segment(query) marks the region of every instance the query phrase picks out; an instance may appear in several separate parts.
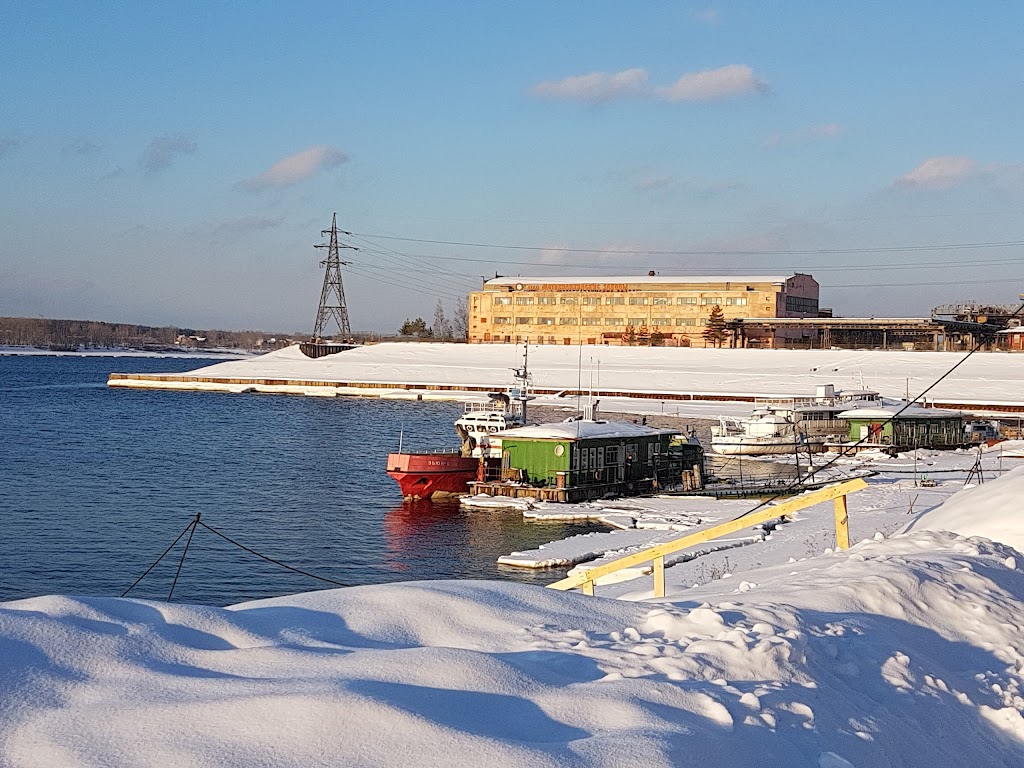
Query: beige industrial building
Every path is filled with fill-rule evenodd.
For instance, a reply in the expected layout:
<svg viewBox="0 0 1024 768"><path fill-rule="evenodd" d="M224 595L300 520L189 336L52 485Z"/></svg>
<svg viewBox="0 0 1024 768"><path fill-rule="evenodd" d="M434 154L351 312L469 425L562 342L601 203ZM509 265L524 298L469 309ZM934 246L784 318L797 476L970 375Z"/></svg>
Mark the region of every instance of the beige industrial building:
<svg viewBox="0 0 1024 768"><path fill-rule="evenodd" d="M745 318L802 318L819 316L819 285L811 276L799 273L787 276L662 276L658 275L586 278L574 277L501 277L485 281L481 290L469 295L469 343L603 344L650 343L650 338L667 346L705 346L704 333L713 307L720 306L726 320ZM744 345L771 347L799 341L800 329L768 329L745 335Z"/></svg>

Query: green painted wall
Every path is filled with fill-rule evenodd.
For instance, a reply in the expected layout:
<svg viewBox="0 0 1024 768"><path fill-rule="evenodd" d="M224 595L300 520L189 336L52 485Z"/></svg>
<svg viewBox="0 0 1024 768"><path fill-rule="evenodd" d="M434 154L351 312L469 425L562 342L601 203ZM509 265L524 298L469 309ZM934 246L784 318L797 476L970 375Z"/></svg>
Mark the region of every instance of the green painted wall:
<svg viewBox="0 0 1024 768"><path fill-rule="evenodd" d="M963 431L963 420L960 416L952 418L920 419L897 419L884 424L882 419L849 419L849 438L853 443L862 439L862 427L870 428L880 426L880 432L868 438L869 442L906 447L937 445L952 445L964 442Z"/></svg>
<svg viewBox="0 0 1024 768"><path fill-rule="evenodd" d="M636 480L652 476L651 462L648 457L648 445L657 445L657 454L667 454L671 435L652 435L628 438L603 438L572 440L518 439L509 436L502 439L503 450L507 455L507 468L525 470L529 481L534 483L544 481L552 485L556 483L556 472L568 472L567 485L572 486ZM578 459L575 470L573 464L574 452L581 453L587 451L588 460L584 469L582 459ZM626 462L627 446L636 446L635 459ZM608 447L614 449L616 455L613 463L606 459ZM595 455L595 461L590 460L591 448ZM557 454L561 445L561 455Z"/></svg>

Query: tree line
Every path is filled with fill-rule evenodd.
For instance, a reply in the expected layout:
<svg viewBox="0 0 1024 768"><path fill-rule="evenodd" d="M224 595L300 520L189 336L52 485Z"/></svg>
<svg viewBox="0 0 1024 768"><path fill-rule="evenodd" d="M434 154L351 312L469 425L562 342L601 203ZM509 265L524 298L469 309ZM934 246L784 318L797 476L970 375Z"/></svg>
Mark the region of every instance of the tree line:
<svg viewBox="0 0 1024 768"><path fill-rule="evenodd" d="M255 349L268 344L272 338L283 343L289 343L288 334L275 336L259 331L198 330L173 326L157 327L142 325L94 321L0 317L0 346L30 346L54 349L125 347L143 349L163 349L177 346Z"/></svg>
<svg viewBox="0 0 1024 768"><path fill-rule="evenodd" d="M428 326L425 320L421 316L413 319L406 318L398 332L400 336L412 336L423 339L431 339L443 341L466 341L468 337L468 313L466 304L464 300L457 301L450 317L446 313L443 303L439 298L436 304L432 323Z"/></svg>

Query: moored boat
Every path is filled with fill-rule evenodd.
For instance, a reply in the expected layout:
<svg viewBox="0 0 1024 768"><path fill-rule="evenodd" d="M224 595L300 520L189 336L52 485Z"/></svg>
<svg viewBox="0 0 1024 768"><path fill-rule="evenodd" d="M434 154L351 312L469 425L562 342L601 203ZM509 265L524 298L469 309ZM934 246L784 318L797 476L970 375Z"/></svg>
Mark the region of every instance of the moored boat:
<svg viewBox="0 0 1024 768"><path fill-rule="evenodd" d="M526 403L533 398L529 393L530 376L527 369L528 352L524 352L524 362L521 368L514 369L516 384L505 392L492 394L486 403L471 402L466 404L464 413L453 425L462 442L461 448L427 452L403 452L401 448L387 457L387 474L398 483L405 499L424 499L468 493L468 484L483 477L483 465L492 460L501 458L500 440L490 441L508 429L526 425Z"/></svg>
<svg viewBox="0 0 1024 768"><path fill-rule="evenodd" d="M480 458L462 456L460 451L447 452L412 453L398 452L389 454L387 461L387 474L397 482L404 498L423 499L439 496L463 494L467 491L468 483L477 479Z"/></svg>
<svg viewBox="0 0 1024 768"><path fill-rule="evenodd" d="M721 417L719 425L711 427L711 447L717 453L723 455L779 455L808 452L813 453L824 451L827 444L846 431L848 425L837 417L844 411L876 407L883 403L878 393L870 390L835 390L833 385L818 386L815 397L760 397L755 400L755 408L750 417L742 419Z"/></svg>

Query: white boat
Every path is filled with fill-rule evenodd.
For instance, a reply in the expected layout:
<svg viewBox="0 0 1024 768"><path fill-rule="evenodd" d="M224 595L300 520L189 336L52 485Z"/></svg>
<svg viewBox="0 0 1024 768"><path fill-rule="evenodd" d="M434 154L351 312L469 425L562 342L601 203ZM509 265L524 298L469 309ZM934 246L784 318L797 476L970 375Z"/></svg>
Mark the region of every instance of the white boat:
<svg viewBox="0 0 1024 768"><path fill-rule="evenodd" d="M711 427L711 448L717 453L724 455L764 455L791 454L805 447L804 439L793 421L786 416L771 410L761 410L744 419L738 419L722 417L719 425Z"/></svg>
<svg viewBox="0 0 1024 768"><path fill-rule="evenodd" d="M476 458L501 458L501 442L496 436L509 429L526 425L526 403L535 397L529 393L531 377L528 371L528 347L524 347L524 362L521 368L513 369L516 384L504 392L491 394L487 403L467 402L463 414L454 424L457 433L462 441L462 454Z"/></svg>
<svg viewBox="0 0 1024 768"><path fill-rule="evenodd" d="M878 393L870 390L856 390L836 391L833 385L818 386L815 397L765 397L755 399L755 408L751 416L743 419L720 417L720 425L711 427L711 447L714 452L724 455L776 455L800 452L820 452L825 450L825 443L845 433L848 424L837 418L839 413L860 408L878 407L882 402Z"/></svg>

